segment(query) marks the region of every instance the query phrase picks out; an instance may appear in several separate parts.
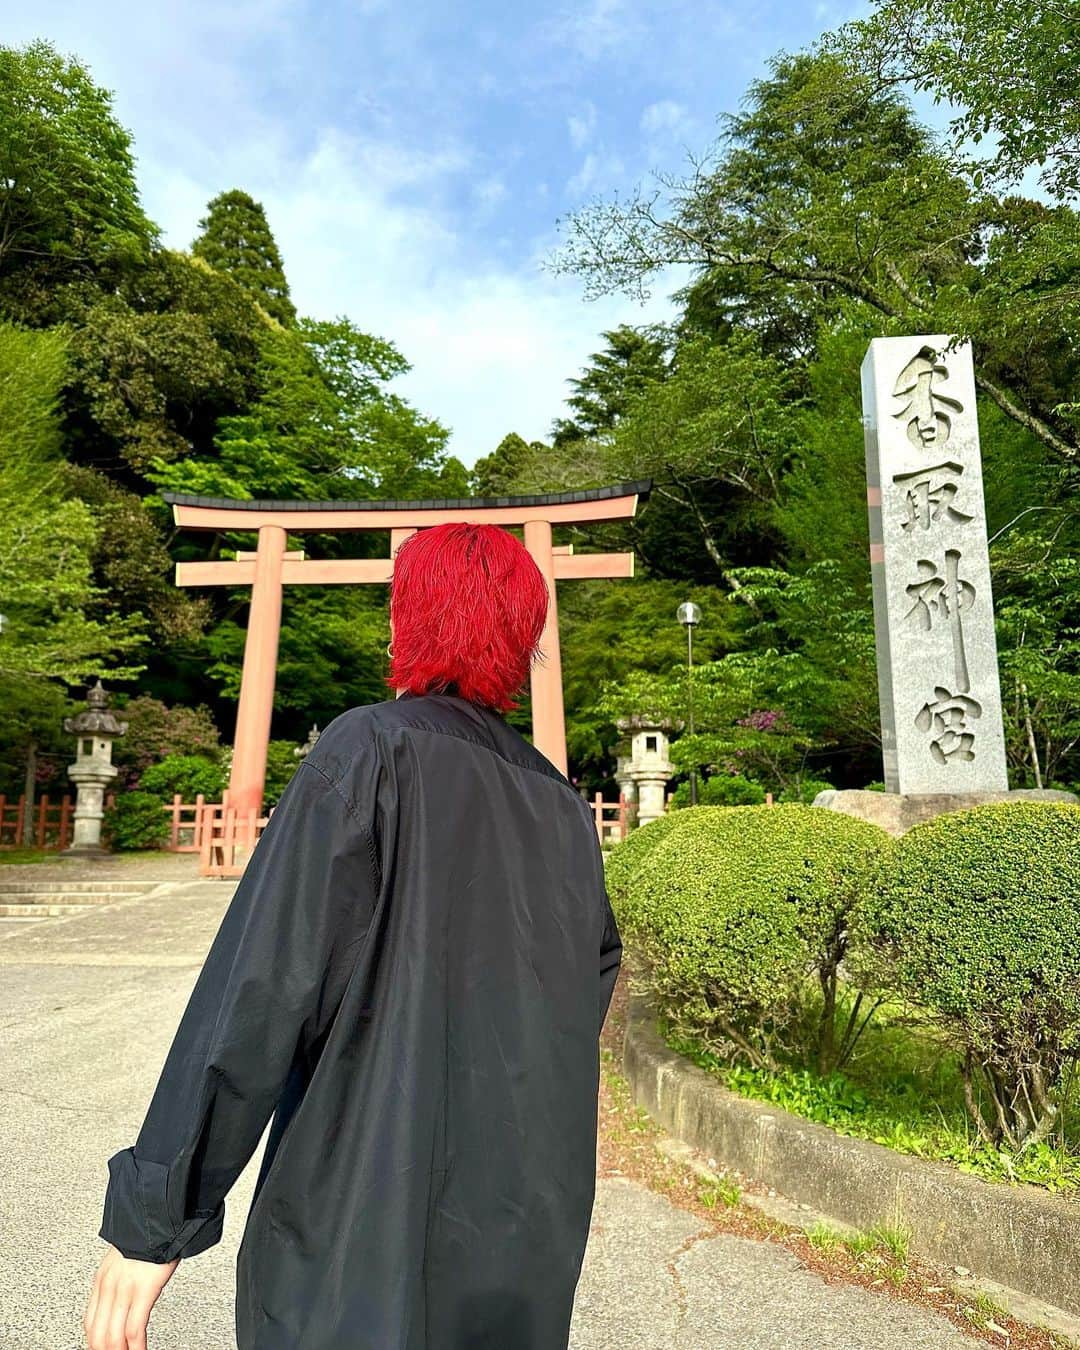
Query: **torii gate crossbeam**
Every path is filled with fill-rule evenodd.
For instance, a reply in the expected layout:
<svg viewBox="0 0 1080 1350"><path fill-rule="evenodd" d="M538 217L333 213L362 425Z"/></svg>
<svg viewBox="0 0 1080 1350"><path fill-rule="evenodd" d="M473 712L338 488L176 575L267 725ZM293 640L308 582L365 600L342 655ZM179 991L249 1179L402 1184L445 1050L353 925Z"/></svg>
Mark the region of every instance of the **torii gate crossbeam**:
<svg viewBox="0 0 1080 1350"><path fill-rule="evenodd" d="M182 586L251 586L251 606L247 630L230 781L230 802L240 813L261 808L274 695L283 592L285 585L386 584L392 579L393 558L402 541L419 528L457 522L523 527L525 545L546 579L551 600L541 644L544 657L530 672L534 743L564 774L568 770L555 582L561 580L633 576L634 554L579 554L552 544L552 526L631 518L651 489L651 479L598 488L524 496L407 501L311 502L234 500L164 493L178 527L219 532L256 532L259 541L255 553L239 553L235 561L178 563L175 582ZM390 530L390 557L377 559L311 560L287 548L288 533Z"/></svg>

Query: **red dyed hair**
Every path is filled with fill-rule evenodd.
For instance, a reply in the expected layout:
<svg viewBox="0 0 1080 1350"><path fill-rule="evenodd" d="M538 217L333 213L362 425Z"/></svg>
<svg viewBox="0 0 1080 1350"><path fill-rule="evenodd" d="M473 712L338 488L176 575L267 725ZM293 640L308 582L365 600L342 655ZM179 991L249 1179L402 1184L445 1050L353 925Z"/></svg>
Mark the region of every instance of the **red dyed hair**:
<svg viewBox="0 0 1080 1350"><path fill-rule="evenodd" d="M524 545L506 530L493 525L450 523L419 530L405 540L395 555L390 604L393 638L388 686L418 694L449 691L503 713L517 706L513 696L523 687L536 656L547 613L548 595L545 578Z"/></svg>

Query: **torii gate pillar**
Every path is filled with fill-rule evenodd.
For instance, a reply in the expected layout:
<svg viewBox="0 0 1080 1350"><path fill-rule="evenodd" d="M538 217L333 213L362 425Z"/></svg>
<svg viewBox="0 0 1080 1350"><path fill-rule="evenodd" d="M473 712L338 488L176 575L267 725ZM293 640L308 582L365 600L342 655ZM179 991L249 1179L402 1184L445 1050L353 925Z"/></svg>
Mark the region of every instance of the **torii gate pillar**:
<svg viewBox="0 0 1080 1350"><path fill-rule="evenodd" d="M282 578L286 547L286 530L279 525L267 524L259 528L249 615L245 644L230 781L230 803L242 812L260 809L265 778L273 709L283 598Z"/></svg>
<svg viewBox="0 0 1080 1350"><path fill-rule="evenodd" d="M529 520L524 523L524 544L544 576L549 592L549 603L541 641L541 658L531 667L530 682L534 743L565 776L568 766L557 608L557 598L551 523L543 520Z"/></svg>
<svg viewBox="0 0 1080 1350"><path fill-rule="evenodd" d="M541 640L541 656L531 670L534 744L565 775L567 759L556 586L558 580L633 576L632 553L574 555L570 547L553 548L553 525L631 518L652 487L650 480L570 492L496 498L401 502L323 502L237 501L164 493L178 526L227 533L258 533L256 553L238 553L234 561L177 564L177 585L252 586L230 785L230 803L241 816L261 808L271 724L284 586L292 584L386 584L392 580L394 554L402 542L419 528L457 522L523 527L525 544L546 580L550 604ZM287 552L287 535L309 531L328 533L361 530L390 530L391 558L306 560L302 552Z"/></svg>

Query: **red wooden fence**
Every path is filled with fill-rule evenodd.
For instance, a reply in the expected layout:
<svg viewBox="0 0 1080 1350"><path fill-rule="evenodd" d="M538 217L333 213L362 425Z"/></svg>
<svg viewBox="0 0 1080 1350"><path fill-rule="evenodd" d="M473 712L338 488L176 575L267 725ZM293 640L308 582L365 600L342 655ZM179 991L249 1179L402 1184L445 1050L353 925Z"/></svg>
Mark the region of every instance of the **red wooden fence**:
<svg viewBox="0 0 1080 1350"><path fill-rule="evenodd" d="M627 822L627 803L622 793L616 802L605 802L600 792L597 791L591 804L600 843L620 841L626 837L628 827Z"/></svg>
<svg viewBox="0 0 1080 1350"><path fill-rule="evenodd" d="M67 848L71 841L74 800L66 794L56 803L46 793L31 805L29 846L52 851L60 851ZM24 795L10 802L5 795L0 794L0 849L24 846L24 826L26 822L27 801ZM107 807L115 800L112 793L104 799Z"/></svg>
<svg viewBox="0 0 1080 1350"><path fill-rule="evenodd" d="M200 858L199 869L200 875L210 877L234 878L242 875L245 863L273 812L261 817L254 809L242 813L229 805L229 793L225 791L222 803L203 803L194 834Z"/></svg>

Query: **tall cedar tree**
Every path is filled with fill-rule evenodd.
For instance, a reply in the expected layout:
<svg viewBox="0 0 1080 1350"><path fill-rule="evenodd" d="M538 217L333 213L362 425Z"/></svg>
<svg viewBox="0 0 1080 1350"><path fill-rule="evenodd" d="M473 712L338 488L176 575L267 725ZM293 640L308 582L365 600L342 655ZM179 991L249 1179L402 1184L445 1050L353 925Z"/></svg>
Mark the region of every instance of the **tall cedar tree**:
<svg viewBox="0 0 1080 1350"><path fill-rule="evenodd" d="M200 221L201 233L192 245L192 252L215 268L230 275L274 318L285 326L291 326L297 316L290 296L282 259L262 205L239 188L218 195L209 203L207 216Z"/></svg>
<svg viewBox="0 0 1080 1350"><path fill-rule="evenodd" d="M589 365L579 378L568 380L574 393L565 401L574 414L571 418L558 419L553 426L553 444L557 447L576 441L600 435L613 429L626 410L631 400L651 383L662 381L667 373L667 346L659 332L622 326L602 334L606 344L605 351L591 354Z"/></svg>

